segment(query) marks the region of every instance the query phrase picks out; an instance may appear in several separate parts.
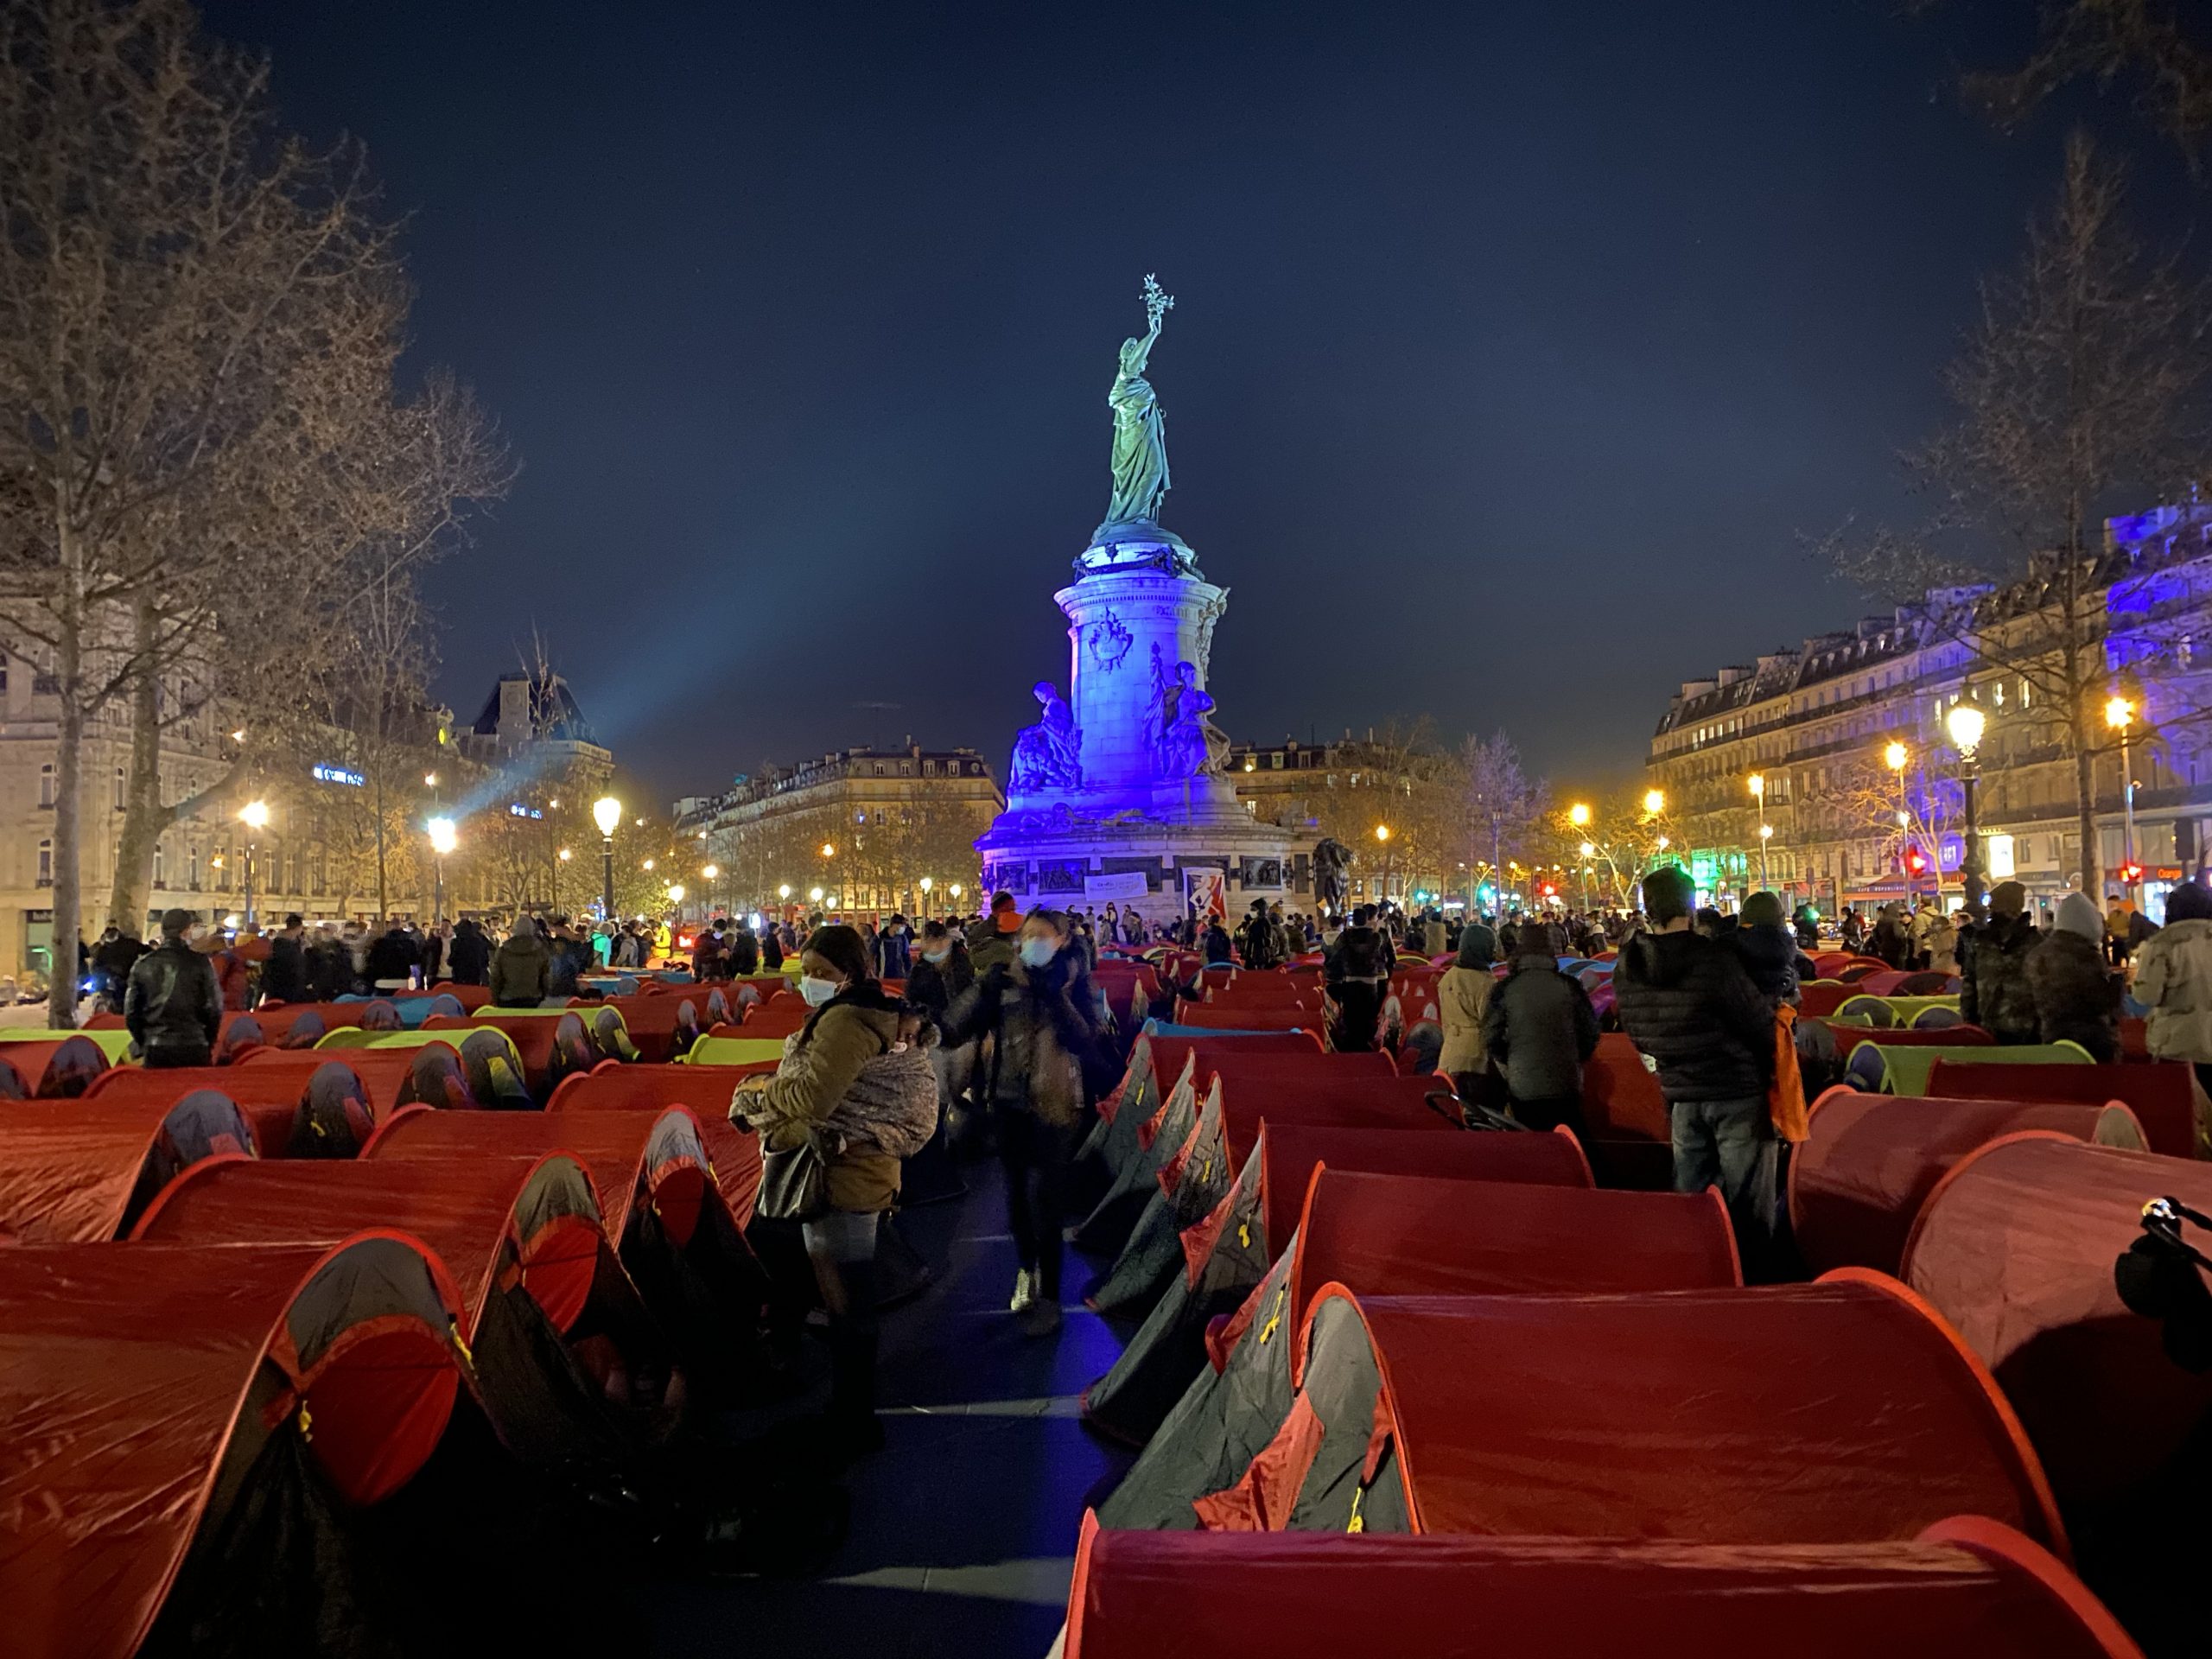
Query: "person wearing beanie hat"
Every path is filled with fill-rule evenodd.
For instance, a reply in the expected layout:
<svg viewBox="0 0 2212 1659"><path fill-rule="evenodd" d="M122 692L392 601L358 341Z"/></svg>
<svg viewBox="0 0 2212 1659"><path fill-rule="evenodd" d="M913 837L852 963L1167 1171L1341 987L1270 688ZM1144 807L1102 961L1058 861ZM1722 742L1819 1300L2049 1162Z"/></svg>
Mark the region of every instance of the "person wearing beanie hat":
<svg viewBox="0 0 2212 1659"><path fill-rule="evenodd" d="M1999 1045L2029 1045L2038 1039L2035 1002L2027 977L2027 957L2042 941L2032 917L2026 914L2026 888L2016 880L1999 884L1989 895L1989 919L1966 926L1960 938L1961 1015L1965 1023L1988 1030Z"/></svg>
<svg viewBox="0 0 2212 1659"><path fill-rule="evenodd" d="M2060 906L2056 929L2028 953L2025 973L2035 1006L2038 1033L2044 1043L2071 1039L2100 1062L2110 1063L2119 1058L2119 1015L2123 988L2119 978L2107 969L2103 952L2104 921L2093 901L2079 892L2069 892Z"/></svg>
<svg viewBox="0 0 2212 1659"><path fill-rule="evenodd" d="M2164 925L2144 943L2138 955L2134 995L2148 1007L2147 1042L2151 1053L2158 1058L2186 1061L2196 1067L2200 1083L2212 1087L2212 891L2196 880L2172 887L2166 899Z"/></svg>
<svg viewBox="0 0 2212 1659"><path fill-rule="evenodd" d="M1563 1124L1586 1140L1582 1106L1582 1066L1596 1048L1599 1032L1595 1014L1582 983L1560 971L1548 926L1525 924L1519 932L1510 971L1491 995L1482 1017L1481 1039L1485 1056L1504 1076L1513 1116L1529 1128L1547 1130Z"/></svg>
<svg viewBox="0 0 2212 1659"><path fill-rule="evenodd" d="M1001 963L1012 964L1018 950L1018 937L1024 921L1019 902L1011 893L1001 889L992 895L988 916L970 931L968 942L972 964L978 977L987 975L993 966Z"/></svg>
<svg viewBox="0 0 2212 1659"><path fill-rule="evenodd" d="M1498 953L1495 931L1480 921L1470 920L1463 926L1456 962L1438 979L1437 994L1444 1040L1438 1067L1451 1076L1462 1099L1479 1101L1489 1064L1482 1037L1482 1021L1497 983L1492 969Z"/></svg>
<svg viewBox="0 0 2212 1659"><path fill-rule="evenodd" d="M1726 936L1726 943L1736 952L1751 978L1771 1007L1784 1001L1796 1002L1798 994L1797 949L1794 935L1785 924L1785 912L1779 896L1767 890L1749 894L1742 906L1738 926Z"/></svg>

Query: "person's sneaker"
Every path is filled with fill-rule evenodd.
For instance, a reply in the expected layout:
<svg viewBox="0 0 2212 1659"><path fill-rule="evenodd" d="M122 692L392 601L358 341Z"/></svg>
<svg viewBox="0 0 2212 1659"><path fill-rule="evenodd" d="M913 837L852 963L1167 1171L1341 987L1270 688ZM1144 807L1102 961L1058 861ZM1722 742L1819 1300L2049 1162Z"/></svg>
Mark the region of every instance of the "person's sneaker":
<svg viewBox="0 0 2212 1659"><path fill-rule="evenodd" d="M1063 1316L1058 1299L1039 1297L1021 1315L1019 1325L1026 1338L1039 1338L1052 1335L1061 1329Z"/></svg>
<svg viewBox="0 0 2212 1659"><path fill-rule="evenodd" d="M1027 1313L1035 1303L1038 1275L1036 1269L1024 1268L1018 1270L1016 1283L1009 1306L1009 1310L1017 1314Z"/></svg>

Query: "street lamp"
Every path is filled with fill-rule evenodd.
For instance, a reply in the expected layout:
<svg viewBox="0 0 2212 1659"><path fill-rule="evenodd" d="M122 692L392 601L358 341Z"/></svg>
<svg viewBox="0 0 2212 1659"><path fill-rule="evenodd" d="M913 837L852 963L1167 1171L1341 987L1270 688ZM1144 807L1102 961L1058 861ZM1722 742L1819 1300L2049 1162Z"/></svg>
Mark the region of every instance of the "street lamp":
<svg viewBox="0 0 2212 1659"><path fill-rule="evenodd" d="M564 847L558 849L557 861L555 870L555 885L554 903L556 913L561 913L561 867L572 861L572 849Z"/></svg>
<svg viewBox="0 0 2212 1659"><path fill-rule="evenodd" d="M618 798L609 795L595 800L592 809L593 820L601 832L603 845L603 918L611 924L615 913L613 872L613 833L622 816L622 805Z"/></svg>
<svg viewBox="0 0 2212 1659"><path fill-rule="evenodd" d="M1570 823L1576 828L1586 827L1591 823L1592 809L1585 803L1576 803L1571 805L1568 814Z"/></svg>
<svg viewBox="0 0 2212 1659"><path fill-rule="evenodd" d="M818 905L822 902L824 896L824 889L817 886L810 889L809 897L811 903Z"/></svg>
<svg viewBox="0 0 2212 1659"><path fill-rule="evenodd" d="M1645 814L1656 817L1664 811L1666 798L1663 790L1654 788L1647 791L1643 798L1643 805Z"/></svg>
<svg viewBox="0 0 2212 1659"><path fill-rule="evenodd" d="M922 906L923 918L925 922L928 918L929 895L933 888L933 879L928 875L923 875L918 881L918 888L922 897Z"/></svg>
<svg viewBox="0 0 2212 1659"><path fill-rule="evenodd" d="M1596 850L1594 843L1586 839L1580 842L1579 849L1580 856L1585 861L1581 874L1581 885L1583 908L1586 912L1589 911L1589 880L1590 870L1587 861L1594 856Z"/></svg>
<svg viewBox="0 0 2212 1659"><path fill-rule="evenodd" d="M1753 772L1748 779L1749 790L1757 803L1760 849L1761 888L1770 888L1767 857L1767 844L1772 835L1771 826L1765 822L1764 808L1765 791L1765 780L1762 773Z"/></svg>
<svg viewBox="0 0 2212 1659"><path fill-rule="evenodd" d="M2137 710L2132 700L2116 694L2107 702L2105 713L2107 725L2120 734L2124 812L2124 866L2129 869L2135 868L2135 839L2133 806L2133 787L2130 747L2130 729ZM2139 909L2141 899L2139 876L2130 883L2132 902Z"/></svg>
<svg viewBox="0 0 2212 1659"><path fill-rule="evenodd" d="M1381 897L1383 903L1388 904L1392 864L1392 850L1389 847L1392 833L1387 823L1377 823L1374 832L1376 838L1382 847L1385 854L1385 865L1381 885Z"/></svg>
<svg viewBox="0 0 2212 1659"><path fill-rule="evenodd" d="M445 856L454 851L457 840L455 823L450 817L440 817L428 820L427 828L429 840L435 854L434 926L443 922L443 863Z"/></svg>
<svg viewBox="0 0 2212 1659"><path fill-rule="evenodd" d="M1896 775L1898 805L1897 820L1900 828L1898 868L1907 904L1912 899L1912 880L1906 854L1907 838L1906 830L1910 820L1906 803L1904 772L1910 758L1906 746L1902 741L1891 741L1884 750L1884 761Z"/></svg>
<svg viewBox="0 0 2212 1659"><path fill-rule="evenodd" d="M720 874L719 865L710 862L702 867L702 876L708 884L707 893L707 909L710 913L715 909L714 885Z"/></svg>
<svg viewBox="0 0 2212 1659"><path fill-rule="evenodd" d="M270 822L270 810L265 802L257 798L248 803L239 812L239 817L255 835L249 836L244 876L244 924L248 926L254 925L253 887L257 844L255 837Z"/></svg>
<svg viewBox="0 0 2212 1659"><path fill-rule="evenodd" d="M1984 874L1977 812L1978 750L1986 726L1986 716L1976 705L1961 700L1948 711L1945 723L1960 755L1965 824L1961 869L1965 906L1971 919L1983 920Z"/></svg>

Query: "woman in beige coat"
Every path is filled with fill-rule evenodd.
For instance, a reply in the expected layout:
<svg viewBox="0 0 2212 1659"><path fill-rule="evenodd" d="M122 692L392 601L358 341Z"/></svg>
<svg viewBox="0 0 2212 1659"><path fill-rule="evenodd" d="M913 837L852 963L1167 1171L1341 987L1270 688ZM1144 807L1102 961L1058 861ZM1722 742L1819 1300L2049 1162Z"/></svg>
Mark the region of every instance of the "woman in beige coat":
<svg viewBox="0 0 2212 1659"><path fill-rule="evenodd" d="M1444 1039L1438 1068L1451 1076L1461 1098L1478 1101L1489 1064L1482 1037L1483 1020L1497 983L1492 969L1497 957L1496 935L1489 926L1471 918L1464 926L1455 963L1441 976L1438 984L1438 1001Z"/></svg>
<svg viewBox="0 0 2212 1659"><path fill-rule="evenodd" d="M2212 892L2193 880L2173 887L2167 899L2165 925L2137 950L2133 995L2149 1007L2146 1038L2151 1052L2158 1058L2189 1061L2195 1066L2199 1083L2212 1092Z"/></svg>

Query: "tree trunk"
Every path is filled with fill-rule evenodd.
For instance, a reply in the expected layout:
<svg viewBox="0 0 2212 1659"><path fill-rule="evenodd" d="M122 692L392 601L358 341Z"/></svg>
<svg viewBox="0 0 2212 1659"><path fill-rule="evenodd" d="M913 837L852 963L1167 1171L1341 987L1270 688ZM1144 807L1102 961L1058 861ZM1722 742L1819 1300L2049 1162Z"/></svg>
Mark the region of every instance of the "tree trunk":
<svg viewBox="0 0 2212 1659"><path fill-rule="evenodd" d="M2078 826L2081 838L2080 874L2082 892L2094 903L2100 903L2101 870L2101 843L2097 823L2095 766L2085 714L2078 702L2073 716L2073 730Z"/></svg>
<svg viewBox="0 0 2212 1659"><path fill-rule="evenodd" d="M84 702L82 550L65 506L59 527L61 588L55 611L57 626L55 666L59 698L51 869L52 888L48 1024L54 1029L75 1027L81 903L79 866L82 751L86 722Z"/></svg>
<svg viewBox="0 0 2212 1659"><path fill-rule="evenodd" d="M131 734L124 817L119 835L109 905L108 925L135 938L143 938L144 920L150 903L155 853L161 836L175 819L175 810L163 806L159 765L160 746L159 665L154 659L156 620L151 605L142 601L135 610L132 646L137 665L128 701Z"/></svg>
<svg viewBox="0 0 2212 1659"><path fill-rule="evenodd" d="M379 932L389 925L390 912L387 897L387 850L383 771L380 763L374 779L375 838L377 903Z"/></svg>

